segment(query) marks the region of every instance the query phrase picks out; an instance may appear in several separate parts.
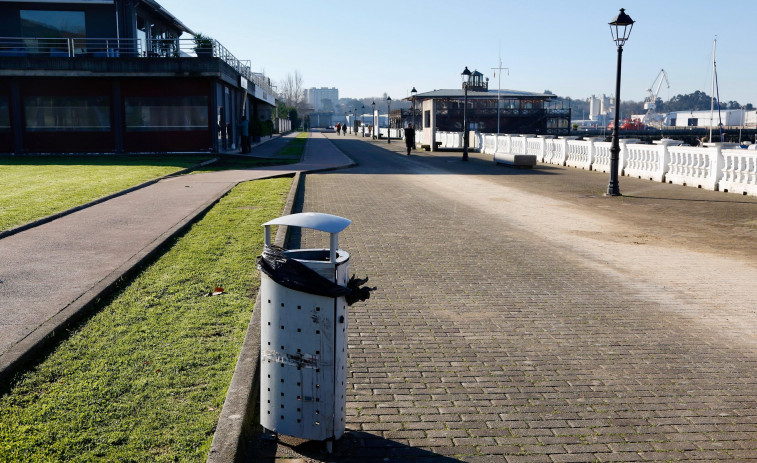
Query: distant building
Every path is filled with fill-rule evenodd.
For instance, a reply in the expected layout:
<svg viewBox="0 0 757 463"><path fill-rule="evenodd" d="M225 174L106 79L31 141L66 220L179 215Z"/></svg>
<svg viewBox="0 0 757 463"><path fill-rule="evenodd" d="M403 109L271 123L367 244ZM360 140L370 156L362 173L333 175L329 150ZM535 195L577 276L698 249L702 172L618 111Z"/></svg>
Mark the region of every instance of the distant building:
<svg viewBox="0 0 757 463"><path fill-rule="evenodd" d="M715 110L681 111L668 113L665 117L665 125L676 127L717 127L721 124L725 127L748 127L747 123L752 122L748 112L741 109L735 109L733 110Z"/></svg>
<svg viewBox="0 0 757 463"><path fill-rule="evenodd" d="M471 130L487 133L497 133L498 127L500 133L519 134L566 135L570 134L570 109L550 108L548 102L558 99L556 95L512 90L488 90L488 81L484 81L481 73L473 72L468 92L468 105L467 112ZM446 89L420 93L415 96L415 106L420 109L419 124L424 133L424 139L431 140L435 131L446 131L459 132L463 131L464 90L460 89Z"/></svg>
<svg viewBox="0 0 757 463"><path fill-rule="evenodd" d="M90 0L20 1L0 0L0 152L13 153L217 152L234 147L238 141L237 123L243 114L250 120L268 121L276 100L269 79L256 73L215 40L181 39L182 33L195 34L154 0Z"/></svg>
<svg viewBox="0 0 757 463"><path fill-rule="evenodd" d="M313 112L309 114L310 128L327 128L333 126L334 124L333 120L334 114L333 112Z"/></svg>
<svg viewBox="0 0 757 463"><path fill-rule="evenodd" d="M324 87L318 88L313 87L304 91L305 102L316 111L333 111L339 99L339 94L338 89L333 87L331 88Z"/></svg>

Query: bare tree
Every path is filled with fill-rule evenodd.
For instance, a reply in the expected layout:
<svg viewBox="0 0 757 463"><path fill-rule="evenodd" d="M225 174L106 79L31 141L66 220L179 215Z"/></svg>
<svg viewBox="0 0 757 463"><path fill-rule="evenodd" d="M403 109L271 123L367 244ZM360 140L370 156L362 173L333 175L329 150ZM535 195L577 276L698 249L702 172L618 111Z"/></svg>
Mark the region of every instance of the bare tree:
<svg viewBox="0 0 757 463"><path fill-rule="evenodd" d="M304 97L303 80L299 71L295 70L293 76L292 74L288 74L285 79L281 81L281 89L280 94L288 106L297 108L300 112L304 106Z"/></svg>

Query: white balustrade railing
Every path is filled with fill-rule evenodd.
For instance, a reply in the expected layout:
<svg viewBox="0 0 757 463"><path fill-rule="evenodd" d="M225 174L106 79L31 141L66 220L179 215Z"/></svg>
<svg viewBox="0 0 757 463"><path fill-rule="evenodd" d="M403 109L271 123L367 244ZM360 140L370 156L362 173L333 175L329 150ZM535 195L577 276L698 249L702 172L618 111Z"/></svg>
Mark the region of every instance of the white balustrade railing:
<svg viewBox="0 0 757 463"><path fill-rule="evenodd" d="M732 149L728 146L695 147L682 145L681 141L665 139L649 144L640 144L638 139L620 139L619 144L619 174L649 179L656 181L757 196L757 149ZM495 162L516 155L533 155L541 162L609 173L612 143L596 139L578 140L574 137L549 138L507 134L481 134L473 133L480 152L492 155ZM436 139L443 148L458 149L462 147L462 134L458 132L436 132Z"/></svg>
<svg viewBox="0 0 757 463"><path fill-rule="evenodd" d="M493 155L497 148L497 135L487 134L483 134L482 152Z"/></svg>
<svg viewBox="0 0 757 463"><path fill-rule="evenodd" d="M719 183L719 190L727 192L753 195L757 196L757 150L731 149L722 149L723 162L722 177Z"/></svg>
<svg viewBox="0 0 757 463"><path fill-rule="evenodd" d="M516 136L512 136L510 139L510 150L509 150L511 154L526 154L526 144L527 138L523 137Z"/></svg>
<svg viewBox="0 0 757 463"><path fill-rule="evenodd" d="M422 130L416 130L415 133L416 146L420 147L421 146L430 144L430 140L426 140L424 133L426 133Z"/></svg>
<svg viewBox="0 0 757 463"><path fill-rule="evenodd" d="M612 142L594 142L594 148L592 170L607 173L610 171L611 153Z"/></svg>
<svg viewBox="0 0 757 463"><path fill-rule="evenodd" d="M537 161L540 161L543 157L544 153L545 139L543 138L528 138L526 141L526 154L533 155L536 157Z"/></svg>
<svg viewBox="0 0 757 463"><path fill-rule="evenodd" d="M592 161L593 147L594 143L590 140L586 141L582 140L567 140L565 164L568 166L590 170Z"/></svg>
<svg viewBox="0 0 757 463"><path fill-rule="evenodd" d="M668 151L666 146L662 145L654 145L639 144L626 146L626 150L624 174L627 176L635 176L639 178L646 178L660 182L664 181L667 163Z"/></svg>
<svg viewBox="0 0 757 463"><path fill-rule="evenodd" d="M546 139L545 144L543 162L546 163L560 165L564 165L565 153L564 139Z"/></svg>
<svg viewBox="0 0 757 463"><path fill-rule="evenodd" d="M512 137L508 135L498 135L497 138L497 144L496 153L507 153L511 152L511 141Z"/></svg>
<svg viewBox="0 0 757 463"><path fill-rule="evenodd" d="M669 183L691 186L713 190L718 190L718 182L722 173L724 163L720 147L701 147L679 146L677 147L669 147L670 159L665 180Z"/></svg>
<svg viewBox="0 0 757 463"><path fill-rule="evenodd" d="M440 148L445 149L463 149L462 133L458 132L436 132L436 141L441 143Z"/></svg>

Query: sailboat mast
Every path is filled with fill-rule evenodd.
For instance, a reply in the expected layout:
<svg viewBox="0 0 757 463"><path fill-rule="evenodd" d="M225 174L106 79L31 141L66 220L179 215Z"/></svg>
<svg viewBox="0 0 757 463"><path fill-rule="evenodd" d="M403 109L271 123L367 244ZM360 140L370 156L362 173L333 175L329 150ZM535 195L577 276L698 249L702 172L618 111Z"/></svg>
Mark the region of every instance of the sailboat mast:
<svg viewBox="0 0 757 463"><path fill-rule="evenodd" d="M714 118L714 109L715 87L715 68L716 58L715 60L717 36L715 38L713 44L713 53L712 76L711 101L710 126L708 141L712 143L712 133Z"/></svg>

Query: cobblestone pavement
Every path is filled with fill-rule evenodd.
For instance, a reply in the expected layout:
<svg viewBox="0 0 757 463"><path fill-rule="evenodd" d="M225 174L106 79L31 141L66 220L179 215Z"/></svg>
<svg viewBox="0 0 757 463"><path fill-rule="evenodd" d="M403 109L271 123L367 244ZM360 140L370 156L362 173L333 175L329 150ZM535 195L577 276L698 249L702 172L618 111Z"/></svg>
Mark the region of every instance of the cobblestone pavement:
<svg viewBox="0 0 757 463"><path fill-rule="evenodd" d="M472 159L467 165L456 161L457 154L400 156L402 146L331 137L335 144L360 164L357 168L306 176L304 210L331 213L354 220L340 236L340 246L351 253L351 270L379 287L370 300L350 307L349 338L348 431L329 456L318 444L288 439L260 444L252 460L312 461L569 462L602 461L757 461L757 365L753 250L743 259L712 249L728 246L708 241L708 234L696 229L696 216L681 230L702 242L690 249L680 237L639 237L643 230L672 228L664 211L608 214L605 208L623 201L580 191L554 176L580 176L578 183L596 181L601 191L607 180L599 174L547 167L526 173ZM711 201L711 193L662 184L652 186L622 177L621 189L666 188L692 200L692 210L734 207L754 220L757 200L722 194ZM720 223L723 235L737 241L754 239L754 229L734 220ZM301 247L325 247L323 236L305 231ZM564 192L565 201L555 200L556 190ZM666 207L687 207L671 200Z"/></svg>

